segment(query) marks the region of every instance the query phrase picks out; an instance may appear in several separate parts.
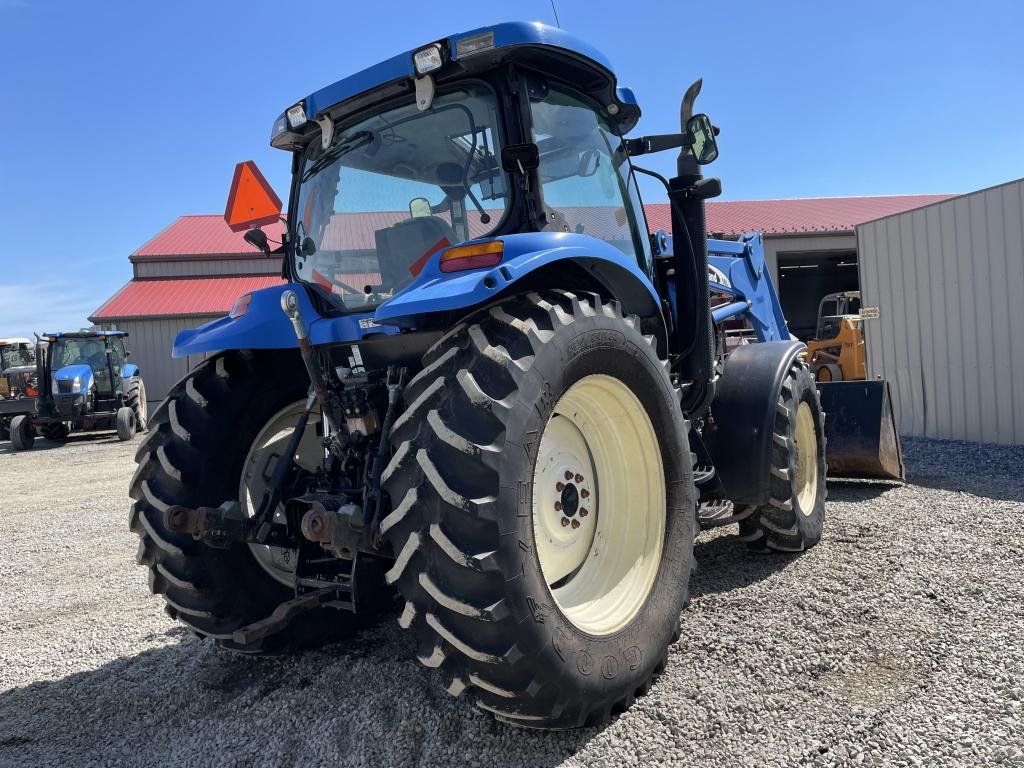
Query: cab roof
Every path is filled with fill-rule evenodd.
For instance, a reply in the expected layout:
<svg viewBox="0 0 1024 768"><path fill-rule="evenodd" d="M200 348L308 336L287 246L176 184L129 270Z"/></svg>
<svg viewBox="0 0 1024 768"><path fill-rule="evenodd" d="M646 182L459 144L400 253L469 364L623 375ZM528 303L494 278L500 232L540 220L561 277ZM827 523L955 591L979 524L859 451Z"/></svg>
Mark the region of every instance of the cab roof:
<svg viewBox="0 0 1024 768"><path fill-rule="evenodd" d="M29 344L33 343L27 338L21 337L14 337L10 338L0 338L0 347L23 344Z"/></svg>
<svg viewBox="0 0 1024 768"><path fill-rule="evenodd" d="M52 339L67 338L90 338L113 337L127 337L128 333L124 331L110 330L112 331L85 331L67 332L47 333L45 336Z"/></svg>
<svg viewBox="0 0 1024 768"><path fill-rule="evenodd" d="M410 88L416 75L413 60L414 52L434 43L440 44L445 54L445 67L432 74L442 83L450 73L466 74L491 68L508 60L522 60L542 66L546 73L570 81L604 105L624 134L632 129L640 118L640 109L632 90L618 86L611 63L600 51L581 39L561 29L538 22L506 22L449 36L441 40L429 41L416 48L390 58L309 94L303 101L308 122L304 127L290 131L272 141L273 146L290 150L310 132L319 130L314 120L330 111L332 118L358 110L369 102L358 97L388 85L397 87L379 95L387 98ZM343 107L343 102L354 102Z"/></svg>

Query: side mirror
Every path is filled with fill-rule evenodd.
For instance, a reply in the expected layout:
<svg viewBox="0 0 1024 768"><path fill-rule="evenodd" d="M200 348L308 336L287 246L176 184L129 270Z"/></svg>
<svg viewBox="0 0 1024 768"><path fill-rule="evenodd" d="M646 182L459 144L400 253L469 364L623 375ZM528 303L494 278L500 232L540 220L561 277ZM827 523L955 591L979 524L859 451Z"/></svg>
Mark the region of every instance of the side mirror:
<svg viewBox="0 0 1024 768"><path fill-rule="evenodd" d="M409 209L410 217L415 218L431 216L431 206L429 200L424 197L418 197L411 200L409 204Z"/></svg>
<svg viewBox="0 0 1024 768"><path fill-rule="evenodd" d="M236 165L224 216L226 222L233 232L237 232L275 222L279 219L282 208L282 202L253 161L246 161Z"/></svg>
<svg viewBox="0 0 1024 768"><path fill-rule="evenodd" d="M716 131L708 116L701 112L690 117L685 124L692 141L691 150L698 164L704 165L713 162L718 156L718 150L715 137Z"/></svg>
<svg viewBox="0 0 1024 768"><path fill-rule="evenodd" d="M267 236L261 229L255 227L248 230L243 237L244 240L255 247L266 255L270 255L270 249Z"/></svg>
<svg viewBox="0 0 1024 768"><path fill-rule="evenodd" d="M579 162L578 175L585 178L593 176L599 167L601 156L597 150L591 149L581 153Z"/></svg>

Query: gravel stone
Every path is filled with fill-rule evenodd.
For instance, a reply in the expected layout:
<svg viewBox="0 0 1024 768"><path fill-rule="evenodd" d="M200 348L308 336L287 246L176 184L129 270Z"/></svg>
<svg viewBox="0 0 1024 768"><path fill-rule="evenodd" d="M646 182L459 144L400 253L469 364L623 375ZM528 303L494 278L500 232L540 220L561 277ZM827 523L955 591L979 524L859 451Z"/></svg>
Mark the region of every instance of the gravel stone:
<svg viewBox="0 0 1024 768"><path fill-rule="evenodd" d="M831 766L1024 765L1024 539L1024 448L906 440L909 485L831 483L824 540L800 557L749 555L731 527L699 534L692 606L683 615L682 638L671 648L666 672L633 708L602 729L549 733L511 729L442 690L437 675L416 663L412 642L390 615L353 640L294 658L254 659L219 651L168 619L134 560L137 538L127 530L127 489L135 445L104 436L75 436L62 448L41 440L34 451L19 453L0 443L0 766L172 765L281 766Z"/></svg>

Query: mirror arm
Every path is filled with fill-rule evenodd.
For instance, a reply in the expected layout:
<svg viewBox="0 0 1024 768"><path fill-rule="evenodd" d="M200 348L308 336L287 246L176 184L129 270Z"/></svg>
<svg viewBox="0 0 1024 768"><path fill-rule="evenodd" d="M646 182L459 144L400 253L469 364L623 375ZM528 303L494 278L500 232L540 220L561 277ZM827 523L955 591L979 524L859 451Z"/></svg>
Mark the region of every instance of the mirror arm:
<svg viewBox="0 0 1024 768"><path fill-rule="evenodd" d="M627 139L622 142L626 152L630 157L677 148L688 147L692 145L692 137L686 133L665 134L646 136L634 139Z"/></svg>

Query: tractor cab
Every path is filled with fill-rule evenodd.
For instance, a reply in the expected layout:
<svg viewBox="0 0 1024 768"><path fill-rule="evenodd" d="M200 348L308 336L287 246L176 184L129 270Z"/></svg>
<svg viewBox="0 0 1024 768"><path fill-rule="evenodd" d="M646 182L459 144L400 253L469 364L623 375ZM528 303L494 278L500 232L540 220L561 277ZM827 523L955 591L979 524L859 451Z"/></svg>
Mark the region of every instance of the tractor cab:
<svg viewBox="0 0 1024 768"><path fill-rule="evenodd" d="M295 152L290 223L291 256L285 269L297 280L312 286L339 311L368 311L394 297L422 275L478 269L498 265L513 236L534 232L584 234L601 239L651 275L651 248L641 205L621 137L641 116L631 92L617 87L609 66L550 45L517 44L518 25L503 25L485 31L455 36L415 51L409 59L384 64L402 76L368 91L360 88L372 71L366 71L321 90L288 109L275 125L272 145ZM426 273L430 259L445 250L437 265Z"/></svg>
<svg viewBox="0 0 1024 768"><path fill-rule="evenodd" d="M286 239L281 248L285 278L306 285L319 299L317 310L336 314L374 313L374 322L411 328L422 320L421 304L402 294L464 271L474 273L467 281L482 281L481 292L497 292L515 280L513 274L498 267L518 254L559 247L601 253L578 271L580 283L598 289L625 282L625 270L641 273L650 287L657 282L652 243L629 156L643 150L622 138L639 120L640 110L632 91L620 87L605 56L561 30L538 24L508 23L453 36L393 58L318 91L289 107L274 123L270 144L294 154ZM236 231L276 220L280 207L255 166L237 169L226 217ZM652 328L663 312L654 289L631 284L627 302ZM250 230L245 237L270 253L264 233Z"/></svg>
<svg viewBox="0 0 1024 768"><path fill-rule="evenodd" d="M844 317L860 321L860 291L847 291L825 295L819 304L816 327L815 340L822 340L835 339L839 334L840 326Z"/></svg>
<svg viewBox="0 0 1024 768"><path fill-rule="evenodd" d="M36 372L36 354L34 345L28 338L8 338L0 340L0 398L5 398L27 394L34 395L32 383Z"/></svg>

